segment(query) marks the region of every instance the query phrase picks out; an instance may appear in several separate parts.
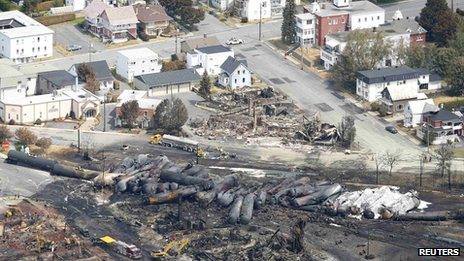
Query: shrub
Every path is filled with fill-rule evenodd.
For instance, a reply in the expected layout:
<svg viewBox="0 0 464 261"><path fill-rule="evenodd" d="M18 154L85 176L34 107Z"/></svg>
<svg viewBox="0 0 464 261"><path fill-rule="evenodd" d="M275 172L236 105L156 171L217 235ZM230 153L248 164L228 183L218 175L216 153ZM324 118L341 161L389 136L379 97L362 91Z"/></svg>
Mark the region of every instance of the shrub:
<svg viewBox="0 0 464 261"><path fill-rule="evenodd" d="M150 37L143 31L139 31L138 36L139 34L139 38L143 41L149 41L150 39Z"/></svg>
<svg viewBox="0 0 464 261"><path fill-rule="evenodd" d="M41 119L39 118L35 121L35 125L41 125L42 123Z"/></svg>
<svg viewBox="0 0 464 261"><path fill-rule="evenodd" d="M11 119L8 124L11 125L15 125L16 124L14 120L15 119Z"/></svg>
<svg viewBox="0 0 464 261"><path fill-rule="evenodd" d="M114 84L113 89L115 90L119 90L120 88L120 82L118 81L114 81Z"/></svg>
<svg viewBox="0 0 464 261"><path fill-rule="evenodd" d="M22 127L22 128L16 130L15 132L15 136L17 140L18 140L20 144L27 145L35 144L37 140L37 136L31 131L27 128L26 127Z"/></svg>
<svg viewBox="0 0 464 261"><path fill-rule="evenodd" d="M76 117L75 112L73 111L71 111L69 115L70 118L75 119Z"/></svg>
<svg viewBox="0 0 464 261"><path fill-rule="evenodd" d="M374 102L370 104L371 111L378 111L380 110L380 106L381 106L378 102Z"/></svg>
<svg viewBox="0 0 464 261"><path fill-rule="evenodd" d="M42 137L43 138L38 139L36 143L34 144L37 146L45 150L47 150L52 144L52 140L50 138L46 138Z"/></svg>
<svg viewBox="0 0 464 261"><path fill-rule="evenodd" d="M12 134L8 127L4 125L0 125L0 142L2 142L12 137Z"/></svg>
<svg viewBox="0 0 464 261"><path fill-rule="evenodd" d="M249 20L245 17L242 17L241 19L241 23L247 23L248 21Z"/></svg>
<svg viewBox="0 0 464 261"><path fill-rule="evenodd" d="M54 8L54 1L43 1L45 2L38 3L37 6L36 10L40 12L49 11L53 6Z"/></svg>

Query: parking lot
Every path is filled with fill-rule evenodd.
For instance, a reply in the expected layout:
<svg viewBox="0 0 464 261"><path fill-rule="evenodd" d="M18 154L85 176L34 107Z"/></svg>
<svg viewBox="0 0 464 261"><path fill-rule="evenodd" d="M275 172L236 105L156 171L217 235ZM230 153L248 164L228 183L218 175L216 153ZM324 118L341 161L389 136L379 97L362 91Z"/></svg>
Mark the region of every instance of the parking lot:
<svg viewBox="0 0 464 261"><path fill-rule="evenodd" d="M88 53L90 51L95 52L100 51L105 49L105 45L98 38L86 33L79 28L78 25L71 23L64 23L50 26L51 29L55 31L55 43L61 46L61 47L66 48L70 45L78 45L82 47L81 49L73 52L73 53L78 54ZM89 48L92 43L92 49Z"/></svg>

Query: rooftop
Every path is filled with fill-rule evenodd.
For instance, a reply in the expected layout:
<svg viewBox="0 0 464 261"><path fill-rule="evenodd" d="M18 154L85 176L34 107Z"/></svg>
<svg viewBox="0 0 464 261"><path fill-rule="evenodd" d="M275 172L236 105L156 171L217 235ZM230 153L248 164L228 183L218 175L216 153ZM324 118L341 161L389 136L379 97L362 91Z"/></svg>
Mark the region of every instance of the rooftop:
<svg viewBox="0 0 464 261"><path fill-rule="evenodd" d="M194 69L184 69L180 70L163 72L138 76L136 78L146 84L148 88L157 87L165 85L181 84L184 83L199 81L201 77L196 73Z"/></svg>
<svg viewBox="0 0 464 261"><path fill-rule="evenodd" d="M429 114L429 118L434 121L452 121L452 120L456 121L460 121L460 120L459 116L449 111L441 109L441 110L434 112L430 112Z"/></svg>
<svg viewBox="0 0 464 261"><path fill-rule="evenodd" d="M172 20L172 18L166 14L165 9L160 5L153 5L137 4L133 6L137 17L139 21L144 22L161 22L168 21Z"/></svg>
<svg viewBox="0 0 464 261"><path fill-rule="evenodd" d="M110 24L114 26L115 25L137 24L138 20L134 10L132 6L125 6L121 7L107 8L103 11L102 16L106 14L106 16Z"/></svg>
<svg viewBox="0 0 464 261"><path fill-rule="evenodd" d="M117 100L120 102L125 102L131 100L138 100L143 98L147 96L147 91L131 90L125 90L118 96Z"/></svg>
<svg viewBox="0 0 464 261"><path fill-rule="evenodd" d="M146 47L142 47L144 48L135 48L118 51L118 53L124 56L129 58L133 58L137 59L139 58L154 57L158 58L158 54Z"/></svg>
<svg viewBox="0 0 464 261"><path fill-rule="evenodd" d="M65 96L62 92L58 92L55 94L49 94L37 95L21 97L16 97L13 99L6 98L3 102L10 105L16 105L20 106L38 104L45 103L53 101L58 101L69 100L72 98L66 95Z"/></svg>
<svg viewBox="0 0 464 261"><path fill-rule="evenodd" d="M106 61L105 60L101 60L99 61L95 61L88 63L90 62L84 63L88 65L90 65L89 66L95 74L96 80L101 81L110 81L114 80L114 78L112 74ZM82 64L83 63L78 63L80 64L75 64L76 68L76 70L78 66Z"/></svg>
<svg viewBox="0 0 464 261"><path fill-rule="evenodd" d="M83 9L85 16L91 18L95 18L102 13L105 9L110 8L112 8L112 6L108 5L104 2L100 0L94 0L86 7Z"/></svg>
<svg viewBox="0 0 464 261"><path fill-rule="evenodd" d="M418 97L418 93L417 89L409 88L405 88L402 86L388 86L386 89L390 97L391 101L399 101L404 100L415 99Z"/></svg>
<svg viewBox="0 0 464 261"><path fill-rule="evenodd" d="M245 66L246 68L247 64L247 61L245 60L239 60L230 56L229 56L220 67L220 68L228 74L232 74L241 64Z"/></svg>
<svg viewBox="0 0 464 261"><path fill-rule="evenodd" d="M54 31L45 26L28 16L19 11L14 11L0 12L0 33L10 38L26 37L27 36L49 34L53 34Z"/></svg>
<svg viewBox="0 0 464 261"><path fill-rule="evenodd" d="M38 77L45 79L50 82L54 85L58 87L64 87L74 85L76 81L76 77L69 73L68 71L64 70L54 70L56 71L51 71L39 73Z"/></svg>
<svg viewBox="0 0 464 261"><path fill-rule="evenodd" d="M320 11L314 13L318 16L331 16L348 14L373 13L381 12L385 12L385 10L369 1L363 0L365 1L358 1L350 2L350 7L344 7L340 8L331 3L319 3L320 7ZM311 8L307 7L306 10L311 10Z"/></svg>
<svg viewBox="0 0 464 261"><path fill-rule="evenodd" d="M414 114L420 114L432 111L436 111L438 110L438 106L435 105L433 101L433 99L424 99L420 100L416 100L410 101L408 102L409 110Z"/></svg>
<svg viewBox="0 0 464 261"><path fill-rule="evenodd" d="M118 102L116 106L117 107L121 107L123 103L130 101L135 100L138 102L139 108L144 109L150 109L155 110L158 105L162 102L162 99L152 98L142 98L140 99L132 99L121 101Z"/></svg>
<svg viewBox="0 0 464 261"><path fill-rule="evenodd" d="M183 44L187 45L187 50L183 50L185 51L188 51L192 49L204 47L209 46L220 45L220 44L219 40L215 37L214 36L212 37L207 37L195 38L187 39L181 42Z"/></svg>
<svg viewBox="0 0 464 261"><path fill-rule="evenodd" d="M210 54L226 52L230 52L231 50L231 48L221 45L212 45L214 46L209 46L197 48L195 49L203 53Z"/></svg>
<svg viewBox="0 0 464 261"><path fill-rule="evenodd" d="M399 67L390 67L373 70L369 70L361 71L357 72L356 77L364 82L369 84L385 82L412 79L417 78L421 75L420 70L411 68L406 66Z"/></svg>

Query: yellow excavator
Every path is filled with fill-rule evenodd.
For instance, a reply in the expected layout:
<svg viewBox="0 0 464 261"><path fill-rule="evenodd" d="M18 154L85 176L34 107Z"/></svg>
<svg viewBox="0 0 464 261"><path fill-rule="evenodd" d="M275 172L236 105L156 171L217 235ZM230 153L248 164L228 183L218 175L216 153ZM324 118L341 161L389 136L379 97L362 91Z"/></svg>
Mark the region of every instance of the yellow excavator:
<svg viewBox="0 0 464 261"><path fill-rule="evenodd" d="M163 249L159 251L155 251L151 252L151 256L156 260L162 260L163 258L176 256L180 255L185 248L186 248L189 243L189 239L182 239L180 240L173 240L166 244Z"/></svg>

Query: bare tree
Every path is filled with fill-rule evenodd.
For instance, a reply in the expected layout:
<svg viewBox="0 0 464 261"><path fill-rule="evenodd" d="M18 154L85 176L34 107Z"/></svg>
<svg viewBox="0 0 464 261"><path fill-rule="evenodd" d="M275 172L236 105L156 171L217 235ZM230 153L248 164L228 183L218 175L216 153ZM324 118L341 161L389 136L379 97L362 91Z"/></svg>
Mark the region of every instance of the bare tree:
<svg viewBox="0 0 464 261"><path fill-rule="evenodd" d="M22 127L22 128L16 130L15 132L15 136L16 138L19 142L20 143L24 145L28 145L35 144L35 143L37 140L37 136L31 131L27 128L26 127Z"/></svg>
<svg viewBox="0 0 464 261"><path fill-rule="evenodd" d="M444 177L445 171L448 171L448 185L451 190L451 173L450 169L451 167L451 163L454 158L454 145L450 142L448 142L445 144L440 145L438 149L434 151L434 157L437 161L436 165L440 171L441 177Z"/></svg>
<svg viewBox="0 0 464 261"><path fill-rule="evenodd" d="M387 151L382 157L382 161L384 165L388 167L388 172L390 176L392 173L393 168L398 165L401 159L401 151L399 150L394 151L396 152Z"/></svg>
<svg viewBox="0 0 464 261"><path fill-rule="evenodd" d="M85 89L95 94L96 92L100 90L100 83L96 78L95 72L93 70L88 64L84 63L78 66L77 71L78 77L86 82Z"/></svg>
<svg viewBox="0 0 464 261"><path fill-rule="evenodd" d="M376 153L377 154L374 154L373 158L376 168L376 184L379 184L379 179L381 168L382 168L384 163L381 155Z"/></svg>
<svg viewBox="0 0 464 261"><path fill-rule="evenodd" d="M338 129L339 129L340 136L341 140L341 145L346 148L350 148L351 145L354 141L356 133L355 122L355 118L352 116L348 115L343 117Z"/></svg>

